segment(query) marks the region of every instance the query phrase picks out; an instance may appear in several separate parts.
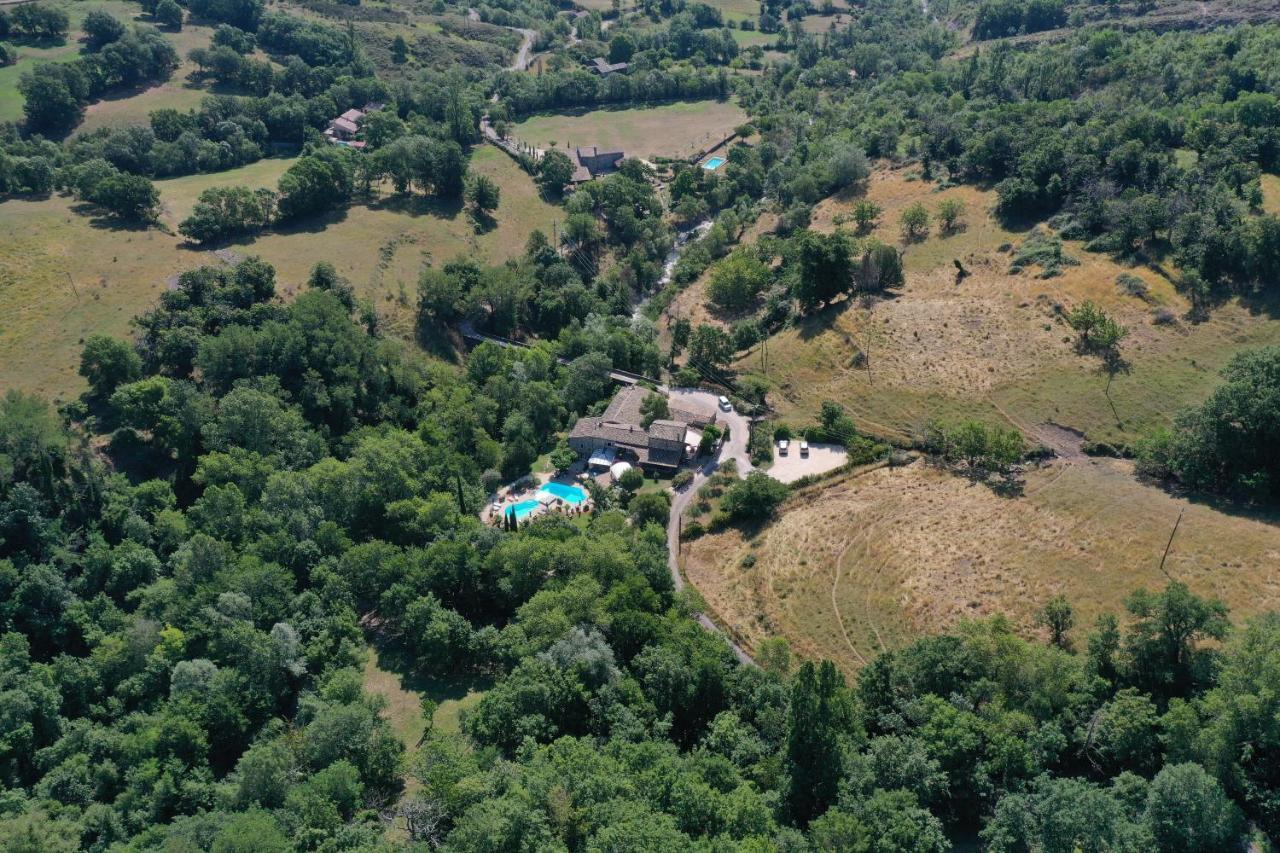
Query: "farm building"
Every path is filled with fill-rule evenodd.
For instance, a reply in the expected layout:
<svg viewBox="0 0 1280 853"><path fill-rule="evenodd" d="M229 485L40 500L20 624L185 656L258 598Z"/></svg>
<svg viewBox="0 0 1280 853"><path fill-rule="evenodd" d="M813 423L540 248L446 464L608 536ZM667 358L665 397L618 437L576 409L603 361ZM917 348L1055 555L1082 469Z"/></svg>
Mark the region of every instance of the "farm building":
<svg viewBox="0 0 1280 853"><path fill-rule="evenodd" d="M382 108L384 104L371 102L362 109L349 109L336 118L330 121L323 134L331 144L338 144L356 148L364 148L364 142L355 139L367 115Z"/></svg>
<svg viewBox="0 0 1280 853"><path fill-rule="evenodd" d="M596 146L576 148L574 153L575 171L571 179L571 183L576 184L588 181L595 177L615 171L625 154L620 151L600 151Z"/></svg>
<svg viewBox="0 0 1280 853"><path fill-rule="evenodd" d="M616 73L624 73L628 70L629 66L627 62L610 63L602 57L596 57L588 63L588 68L601 77L606 77Z"/></svg>
<svg viewBox="0 0 1280 853"><path fill-rule="evenodd" d="M668 402L670 418L654 420L648 428L643 427L642 403L652 392L637 386L628 386L619 391L601 416L580 418L568 437L568 445L580 454L605 458L633 457L634 464L649 471L672 471L680 465L689 447L687 439L691 427L701 427L714 423L716 419L715 413L704 413L680 408ZM599 451L613 451L603 455Z"/></svg>

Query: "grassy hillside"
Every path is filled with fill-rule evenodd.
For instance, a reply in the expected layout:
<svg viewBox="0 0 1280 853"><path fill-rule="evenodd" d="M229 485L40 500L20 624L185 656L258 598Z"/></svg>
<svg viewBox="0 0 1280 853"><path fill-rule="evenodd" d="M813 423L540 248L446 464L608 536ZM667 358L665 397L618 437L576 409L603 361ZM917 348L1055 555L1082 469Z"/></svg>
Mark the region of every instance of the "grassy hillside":
<svg viewBox="0 0 1280 853"><path fill-rule="evenodd" d="M19 387L64 400L81 390L82 382L76 372L82 339L94 333L127 335L131 318L146 309L180 271L220 260L211 250L196 249L175 234L156 229L125 230L74 211L76 203L62 196L41 200L11 200L0 204L0 315L8 319L0 328L0 387ZM476 149L471 168L494 178L503 191L494 229L478 234L461 205L420 198L402 199L386 194L366 205L358 205L282 230L239 242L225 248L238 255L258 254L276 266L283 296L290 297L316 262L327 260L352 281L360 295L372 299L392 329L410 334L418 274L425 263L439 264L465 253L495 263L520 254L530 230L550 231L559 210L541 199L532 180L501 152L487 146ZM186 215L201 189L216 185L272 186L291 161L271 158L227 173L192 176L158 182L164 208L162 220L170 230Z"/></svg>
<svg viewBox="0 0 1280 853"><path fill-rule="evenodd" d="M1076 606L1079 640L1100 612L1120 610L1124 596L1139 586L1161 588L1170 577L1186 583L1199 594L1221 597L1236 619L1280 606L1280 540L1275 517L1227 514L1205 504L1189 503L1133 480L1127 462L1075 459L1055 462L1027 477L1025 496L1011 500L921 462L899 469L883 469L799 494L786 505L780 519L752 538L736 530L703 537L685 547L685 571L719 618L752 645L769 636L785 636L803 657L831 657L850 672L884 649L899 647L919 634L946 632L963 619L1006 613L1023 632L1034 633L1034 612L1054 595L1063 594ZM1172 528L1182 510L1186 510L1162 573L1158 565Z"/></svg>
<svg viewBox="0 0 1280 853"><path fill-rule="evenodd" d="M1068 241L1062 250L1078 264L1063 266L1061 276L1040 279L1041 267L1033 265L1011 274L1013 258L1032 232L1009 232L992 218L993 193L967 186L942 190L900 172L876 172L865 194L885 210L873 235L887 242L900 243L899 214L917 200L933 211L944 197L960 199L967 207L965 228L952 235L939 235L935 227L924 241L904 245L907 285L898 293L884 300L840 302L771 338L768 345L768 369L762 374L758 348L746 353L739 362L741 372L761 374L774 386L769 399L783 418L803 421L813 416L827 398L844 404L866 431L903 438L918 434L935 418L977 417L995 422L1012 422L1036 442L1041 424L1055 423L1086 433L1090 439L1127 443L1207 395L1230 357L1243 349L1280 342L1280 324L1270 307L1233 302L1217 307L1206 322L1191 323L1182 318L1189 307L1167 278L1149 268L1127 268ZM1076 353L1073 334L1061 314L1088 298L1131 329L1121 348L1127 365L1113 376L1103 371L1100 360ZM839 214L847 214L861 195L826 200L815 209L813 228L831 230ZM1116 279L1125 274L1141 278L1148 288L1145 300L1123 293ZM971 274L956 282L956 260Z"/></svg>

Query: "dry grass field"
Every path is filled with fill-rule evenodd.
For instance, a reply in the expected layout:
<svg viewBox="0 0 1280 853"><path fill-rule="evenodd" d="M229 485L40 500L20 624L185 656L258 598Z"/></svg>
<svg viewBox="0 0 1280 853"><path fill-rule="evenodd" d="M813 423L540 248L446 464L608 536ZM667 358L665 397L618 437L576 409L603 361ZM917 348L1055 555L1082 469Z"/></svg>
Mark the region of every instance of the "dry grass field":
<svg viewBox="0 0 1280 853"><path fill-rule="evenodd" d="M1040 278L1038 265L1011 275L1011 260L1030 232L1010 232L992 217L993 193L969 186L942 190L903 171L877 170L864 193L885 210L873 234L905 249L906 286L885 299L842 301L769 339L770 401L781 419L799 426L813 421L823 399L839 401L870 434L907 439L919 434L931 420L970 417L1017 426L1030 440L1053 448L1061 457L1027 475L1024 496L1010 499L921 462L902 469L883 469L807 489L790 499L779 519L751 538L732 530L694 540L683 553L686 574L718 617L751 646L768 636L785 636L805 658L831 657L852 671L882 648L894 648L921 634L943 631L965 618L1005 612L1025 633L1033 633L1033 612L1055 594L1064 593L1078 609L1080 640L1098 613L1122 610L1124 596L1136 587L1164 585L1159 559L1180 510L1186 513L1164 569L1200 593L1221 597L1239 618L1280 604L1280 519L1225 512L1178 498L1134 479L1130 463L1081 455L1081 438L1129 442L1205 397L1220 381L1219 370L1237 351L1280 342L1276 308L1232 302L1214 307L1210 320L1195 325L1184 318L1188 305L1165 276L1148 268L1129 269L1068 241L1062 249L1079 262L1054 278ZM1122 349L1128 368L1109 379L1096 359L1078 354L1061 313L1089 298L1131 329ZM944 198L958 198L968 207L964 230L904 245L898 228L901 211L918 200L933 212ZM707 309L700 281L681 293L671 312L719 323L730 319ZM864 194L825 200L815 208L812 228L830 232ZM1145 299L1124 294L1115 282L1122 272L1140 277L1149 288ZM759 348L743 354L740 374L762 370ZM1280 202L1280 180L1264 178L1268 209ZM1157 308L1173 313L1173 323L1152 322ZM957 283L954 259L971 273Z"/></svg>
<svg viewBox="0 0 1280 853"><path fill-rule="evenodd" d="M732 102L699 101L673 103L659 106L621 109L606 109L574 114L549 114L535 115L516 124L511 134L524 142L545 148L554 143L561 149L593 145L602 149L621 150L631 157L686 157L724 137L745 120L746 114Z"/></svg>
<svg viewBox="0 0 1280 853"><path fill-rule="evenodd" d="M767 379L775 386L769 399L784 419L809 420L826 398L843 403L866 431L903 439L919 433L932 419L970 417L1016 424L1032 441L1042 440L1042 424L1058 424L1086 433L1091 439L1126 442L1169 420L1179 410L1204 398L1217 382L1219 370L1238 350L1280 342L1280 324L1270 311L1233 302L1217 307L1208 322L1155 324L1152 312L1162 307L1180 318L1189 307L1167 279L1149 269L1129 269L1068 241L1063 250L1079 262L1055 278L1039 279L1039 266L1010 275L1011 250L1029 235L1009 232L990 216L993 194L970 186L938 191L925 182L908 180L900 171L874 174L866 194L886 210L874 234L887 242L899 242L898 217L906 206L919 200L933 211L942 198L958 198L967 204L967 228L949 237L935 233L905 247L906 284L898 294L883 300L839 302L770 339ZM1087 299L1099 304L1131 330L1121 349L1128 368L1112 377L1104 373L1098 359L1078 354L1061 312ZM856 197L824 200L815 211L813 228L830 231L837 215L850 210ZM1115 283L1121 273L1139 276L1149 287L1146 300L1123 294ZM760 371L760 354L753 349L739 361L742 372ZM957 284L953 260L959 259L972 274Z"/></svg>
<svg viewBox="0 0 1280 853"><path fill-rule="evenodd" d="M42 200L10 200L0 204L0 318L0 389L16 387L66 401L84 386L76 371L81 343L90 334L128 335L130 319L148 308L178 272L218 260L211 251L192 248L179 236L159 229L139 230L118 229L76 211L76 202L57 196ZM503 189L494 229L479 234L457 204L443 205L428 199L402 200L386 194L369 205L356 205L283 232L273 232L227 247L240 255L258 254L276 266L280 291L285 298L293 294L316 262L327 259L352 281L361 296L373 299L390 330L407 334L416 297L416 280L424 263L440 264L464 253L496 264L522 252L528 232L538 227L548 233L560 210L542 200L530 178L498 150L484 145L476 150L470 168L493 177ZM187 214L201 189L215 185L273 186L291 160L272 159L220 174L192 176L158 182L164 209L161 220L170 230Z"/></svg>
<svg viewBox="0 0 1280 853"><path fill-rule="evenodd" d="M805 491L791 499L778 520L749 540L738 530L705 536L685 547L685 572L716 614L752 647L767 636L785 636L803 657L835 659L847 672L858 668L881 649L898 647L917 635L945 631L963 619L1004 613L1026 634L1034 634L1034 612L1056 593L1067 595L1077 610L1076 640L1082 640L1099 612L1121 612L1124 597L1136 587L1161 588L1168 580L1159 568L1161 555L1180 510L1186 510L1164 568L1169 577L1185 582L1197 593L1222 598L1237 618L1280 606L1280 530L1277 519L1228 514L1174 497L1133 479L1127 462L1080 459L1053 463L1028 475L1024 497L1010 499L919 461L901 469L884 468Z"/></svg>
<svg viewBox="0 0 1280 853"><path fill-rule="evenodd" d="M1261 184L1264 196L1264 209L1269 213L1280 213L1280 176L1265 174L1261 178Z"/></svg>

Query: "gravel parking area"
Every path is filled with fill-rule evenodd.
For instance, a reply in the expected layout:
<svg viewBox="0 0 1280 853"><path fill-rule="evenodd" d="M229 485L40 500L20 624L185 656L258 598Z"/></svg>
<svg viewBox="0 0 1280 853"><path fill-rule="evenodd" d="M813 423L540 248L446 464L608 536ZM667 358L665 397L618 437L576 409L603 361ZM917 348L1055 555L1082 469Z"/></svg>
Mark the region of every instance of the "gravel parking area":
<svg viewBox="0 0 1280 853"><path fill-rule="evenodd" d="M774 462L767 472L774 478L785 483L791 483L804 477L831 471L845 464L848 458L847 451L840 445L811 443L808 457L802 457L799 448L799 440L792 441L786 456L778 455L776 443L774 449Z"/></svg>

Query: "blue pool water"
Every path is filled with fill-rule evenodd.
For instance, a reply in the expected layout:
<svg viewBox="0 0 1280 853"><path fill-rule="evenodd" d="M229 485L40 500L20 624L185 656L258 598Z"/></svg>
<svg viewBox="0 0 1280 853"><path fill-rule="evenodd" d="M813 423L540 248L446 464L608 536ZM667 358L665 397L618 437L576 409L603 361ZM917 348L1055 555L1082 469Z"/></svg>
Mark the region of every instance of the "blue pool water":
<svg viewBox="0 0 1280 853"><path fill-rule="evenodd" d="M587 499L587 494L581 487L552 482L548 482L539 489L540 494L544 492L562 500L573 506L577 506Z"/></svg>
<svg viewBox="0 0 1280 853"><path fill-rule="evenodd" d="M717 169L725 163L724 158L716 156L709 159L703 164L703 168L709 171L713 171Z"/></svg>
<svg viewBox="0 0 1280 853"><path fill-rule="evenodd" d="M506 513L508 517L514 515L517 521L522 521L531 513L539 507L539 502L535 500L527 500L511 505L506 508Z"/></svg>

